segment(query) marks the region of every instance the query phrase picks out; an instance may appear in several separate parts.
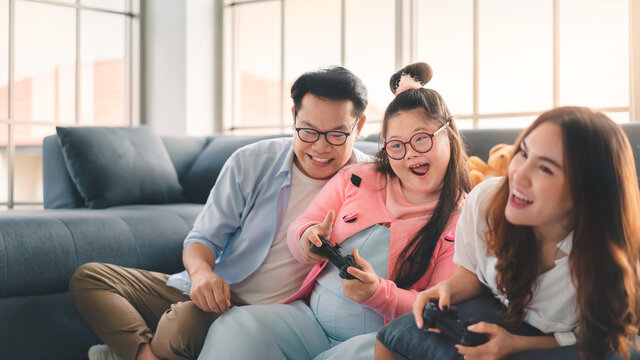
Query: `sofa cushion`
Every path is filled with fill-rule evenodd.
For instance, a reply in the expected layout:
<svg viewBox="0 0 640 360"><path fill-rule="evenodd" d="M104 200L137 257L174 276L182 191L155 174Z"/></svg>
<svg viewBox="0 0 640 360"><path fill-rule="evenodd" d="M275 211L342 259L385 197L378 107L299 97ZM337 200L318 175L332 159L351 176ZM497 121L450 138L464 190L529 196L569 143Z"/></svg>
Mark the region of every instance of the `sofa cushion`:
<svg viewBox="0 0 640 360"><path fill-rule="evenodd" d="M118 205L152 203L168 203L177 202L182 199L182 189L172 162L160 138L149 127L122 128L106 127L56 127L57 133L68 171L80 194L89 208L104 208Z"/></svg>
<svg viewBox="0 0 640 360"><path fill-rule="evenodd" d="M196 159L182 181L186 201L197 203L205 203L212 188L224 164L231 154L241 147L261 140L279 137L290 136L290 135L247 136L223 136L214 137L208 145Z"/></svg>
<svg viewBox="0 0 640 360"><path fill-rule="evenodd" d="M43 187L44 209L67 208L81 208L85 206L84 200L78 191L69 174L59 141L58 136L54 134L43 138L42 155Z"/></svg>
<svg viewBox="0 0 640 360"><path fill-rule="evenodd" d="M79 266L88 262L97 261L167 273L174 273L183 270L181 255L183 242L203 207L199 204L177 203L156 205L127 205L98 210L80 209L66 210L17 210L5 212L0 218L0 298L35 295L67 291L69 278Z"/></svg>
<svg viewBox="0 0 640 360"><path fill-rule="evenodd" d="M172 161L180 182L182 185L184 178L196 159L206 147L211 139L211 137L202 137L179 135L181 136L162 136L162 141Z"/></svg>

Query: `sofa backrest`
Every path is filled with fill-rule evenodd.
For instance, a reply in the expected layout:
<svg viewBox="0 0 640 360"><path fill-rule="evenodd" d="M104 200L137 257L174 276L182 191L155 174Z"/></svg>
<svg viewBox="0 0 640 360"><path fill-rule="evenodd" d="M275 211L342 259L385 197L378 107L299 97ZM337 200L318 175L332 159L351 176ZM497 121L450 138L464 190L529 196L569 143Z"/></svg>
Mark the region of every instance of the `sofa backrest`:
<svg viewBox="0 0 640 360"><path fill-rule="evenodd" d="M470 155L475 155L487 161L490 149L495 145L501 143L512 144L523 129L466 129L461 131L466 145ZM621 124L622 129L624 130L630 142L633 152L636 170L639 180L640 187L640 122L629 123Z"/></svg>
<svg viewBox="0 0 640 360"><path fill-rule="evenodd" d="M490 149L495 145L501 143L512 144L523 129L463 129L461 132L470 155L478 156L486 161L488 157ZM640 122L629 123L621 124L622 129L624 130L631 144L636 162L636 169L639 169L640 159Z"/></svg>
<svg viewBox="0 0 640 360"><path fill-rule="evenodd" d="M291 135L249 136L218 135L209 137L179 136L161 137L176 170L180 183L193 194L186 194L189 201L203 202L226 160L237 148L263 139ZM43 142L43 185L44 205L45 209L62 208L81 208L86 206L70 176L66 166L57 135L52 135L45 138ZM470 155L478 156L486 161L491 148L498 143L513 143L523 129L466 129L460 130ZM636 166L636 172L640 171L640 122L636 123L621 124L632 145ZM216 154L215 163L208 165L208 171L200 174L194 173L192 166L198 157L205 149ZM376 134L356 143L357 148L369 154L373 154L379 147Z"/></svg>
<svg viewBox="0 0 640 360"><path fill-rule="evenodd" d="M64 208L80 208L85 207L84 201L72 180L68 171L57 135L52 135L44 138L43 143L43 193L45 209ZM181 182L196 158L214 137L174 136L161 137L164 144L175 168Z"/></svg>
<svg viewBox="0 0 640 360"><path fill-rule="evenodd" d="M187 136L167 136L161 137L164 145L174 166L188 202L204 202L227 158L237 149L245 145L261 140L277 137L292 136L285 134L280 135L252 136L219 135L205 137ZM84 208L85 203L70 175L64 159L60 143L57 135L52 135L45 138L43 142L43 185L44 205L45 209ZM356 147L367 153L372 154L377 150L377 143L358 141ZM204 151L208 154L199 159Z"/></svg>
<svg viewBox="0 0 640 360"><path fill-rule="evenodd" d="M502 143L509 144L513 144L523 129L461 129L460 131L468 151L469 155L474 155L479 157L486 161L488 160L489 152L494 145ZM636 167L636 171L640 182L640 122L620 124L629 139L633 151ZM373 141L377 141L378 135L371 135L365 140Z"/></svg>

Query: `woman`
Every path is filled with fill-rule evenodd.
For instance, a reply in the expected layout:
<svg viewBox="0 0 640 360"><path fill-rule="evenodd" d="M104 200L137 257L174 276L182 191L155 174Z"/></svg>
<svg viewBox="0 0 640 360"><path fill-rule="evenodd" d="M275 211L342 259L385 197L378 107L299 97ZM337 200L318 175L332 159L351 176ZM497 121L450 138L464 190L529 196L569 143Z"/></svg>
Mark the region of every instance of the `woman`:
<svg viewBox="0 0 640 360"><path fill-rule="evenodd" d="M536 350L534 358L563 358L579 356L590 359L600 359L610 352L618 352L629 359L628 339L634 339L638 331L640 308L639 278L640 230L640 198L632 150L621 128L603 114L579 107L556 108L543 114L516 140L516 150L510 163L507 177L492 179L481 184L470 193L458 224L454 260L460 266L449 279L421 293L414 304L413 314L397 319L379 333L376 345L376 359L397 358L456 358L460 355L467 359L498 359L527 350ZM488 334L489 342L475 347L462 346L440 335L423 331L422 309L434 299L442 310L461 302L457 309L463 317L485 320L469 327L470 331ZM467 301L482 294L488 288L505 306L488 301L486 296ZM502 310L502 320L494 316L494 310ZM577 343L577 347L556 348ZM500 325L488 323L500 321Z"/></svg>
<svg viewBox="0 0 640 360"><path fill-rule="evenodd" d="M470 184L465 166L466 156L458 131L442 98L435 91L421 88L431 77L431 71L427 64L417 63L406 67L391 77L391 87L396 96L385 112L382 134L386 141L374 164L361 164L346 168L329 181L302 215L291 224L288 234L289 249L299 261L315 264L301 288L285 305L251 306L232 309L220 318L210 330L201 358L289 358L302 359L325 358L350 358L367 354L372 358L375 333L389 320L410 311L417 292L447 278L456 267L452 262L454 231L461 204ZM343 254L352 254L359 269L350 266L347 271L355 279L340 279L338 268L310 251L311 244L322 246L319 235L341 244Z"/></svg>

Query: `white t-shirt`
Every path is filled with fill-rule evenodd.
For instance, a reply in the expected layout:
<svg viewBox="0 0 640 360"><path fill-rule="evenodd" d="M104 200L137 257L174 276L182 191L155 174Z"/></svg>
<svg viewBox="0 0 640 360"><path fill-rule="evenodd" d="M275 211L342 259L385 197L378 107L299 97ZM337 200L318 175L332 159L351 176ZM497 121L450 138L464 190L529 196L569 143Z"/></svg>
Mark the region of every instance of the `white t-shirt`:
<svg viewBox="0 0 640 360"><path fill-rule="evenodd" d="M507 306L508 302L497 290L496 278L497 272L495 268L498 259L492 255L488 255L485 240L488 227L486 221L486 211L489 201L505 179L503 177L489 179L479 184L471 191L466 199L461 216L457 224L456 231L454 262L476 274L479 280L483 283ZM575 301L576 291L570 275L568 256L555 260L555 267L547 271L540 276L530 304L531 309L526 310L525 321L545 333L563 333L573 331L577 324L577 306ZM567 237L558 243L558 248L568 255L571 250L573 233L570 233Z"/></svg>
<svg viewBox="0 0 640 360"><path fill-rule="evenodd" d="M259 268L247 278L237 283L231 285L231 290L244 301L250 304L258 304L281 303L293 295L299 288L313 265L300 263L291 255L286 239L288 226L305 211L309 204L328 180L319 180L308 177L293 164L291 178L290 193L286 211L267 256Z"/></svg>

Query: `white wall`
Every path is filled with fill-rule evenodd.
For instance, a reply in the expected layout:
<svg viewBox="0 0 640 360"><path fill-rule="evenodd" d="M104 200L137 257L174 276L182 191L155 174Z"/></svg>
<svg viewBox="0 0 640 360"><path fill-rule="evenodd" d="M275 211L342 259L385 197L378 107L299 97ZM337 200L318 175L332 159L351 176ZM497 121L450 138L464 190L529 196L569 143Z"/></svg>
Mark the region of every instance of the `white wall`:
<svg viewBox="0 0 640 360"><path fill-rule="evenodd" d="M144 118L142 122L152 126L160 135L205 135L214 133L214 20L216 3L222 0L147 0L144 5L143 40L144 51L143 62L141 67L144 74L143 101L144 105Z"/></svg>
<svg viewBox="0 0 640 360"><path fill-rule="evenodd" d="M143 40L144 54L140 70L144 73L144 84L142 97L144 102L144 118L142 122L152 126L159 134L184 134L186 128L184 119L186 111L185 96L186 63L185 54L185 3L180 0L145 1L143 31Z"/></svg>
<svg viewBox="0 0 640 360"><path fill-rule="evenodd" d="M191 135L213 134L213 120L214 64L214 1L208 0L187 0L186 5L186 125L186 134Z"/></svg>

